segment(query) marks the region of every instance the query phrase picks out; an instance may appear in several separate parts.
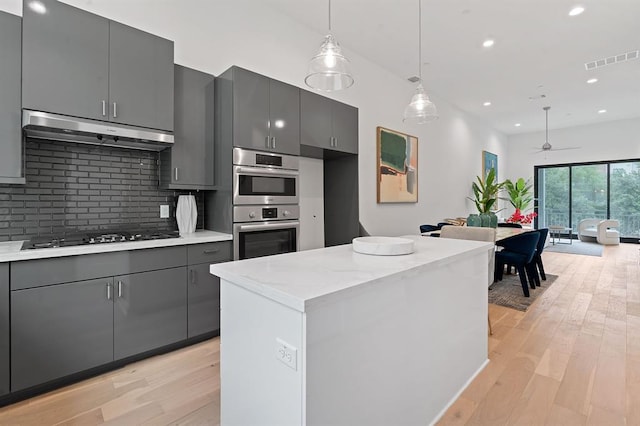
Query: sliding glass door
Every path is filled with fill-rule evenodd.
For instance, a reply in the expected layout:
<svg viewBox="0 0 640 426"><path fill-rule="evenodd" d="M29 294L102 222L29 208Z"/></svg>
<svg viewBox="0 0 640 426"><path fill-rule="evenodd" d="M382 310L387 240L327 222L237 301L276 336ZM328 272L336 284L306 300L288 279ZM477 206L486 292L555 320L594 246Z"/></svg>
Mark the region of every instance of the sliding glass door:
<svg viewBox="0 0 640 426"><path fill-rule="evenodd" d="M571 202L572 224L573 232L577 234L578 223L583 219L591 218L600 219L607 219L607 164L598 164L596 165L587 165L571 166Z"/></svg>
<svg viewBox="0 0 640 426"><path fill-rule="evenodd" d="M570 167L556 167L554 168L540 168L538 174L538 227L543 228L551 226L557 226L570 227L570 186L568 186Z"/></svg>
<svg viewBox="0 0 640 426"><path fill-rule="evenodd" d="M549 166L536 166L536 176L535 189L537 200L537 224L539 228L553 226L571 227L576 235L579 222L583 219L616 219L620 221L620 232L623 240L637 242L640 235L640 160L627 161L605 162Z"/></svg>
<svg viewBox="0 0 640 426"><path fill-rule="evenodd" d="M610 217L619 220L621 225L620 231L622 237L640 237L640 162L636 161L628 162L614 163L610 165Z"/></svg>

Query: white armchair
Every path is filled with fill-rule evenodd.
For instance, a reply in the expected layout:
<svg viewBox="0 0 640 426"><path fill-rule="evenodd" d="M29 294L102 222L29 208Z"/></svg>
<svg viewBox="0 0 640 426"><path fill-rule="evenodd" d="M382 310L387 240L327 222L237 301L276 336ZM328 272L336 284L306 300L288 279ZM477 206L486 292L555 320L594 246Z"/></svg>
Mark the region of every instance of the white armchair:
<svg viewBox="0 0 640 426"><path fill-rule="evenodd" d="M578 227L578 237L580 241L592 241L597 238L597 227L599 223L603 219L584 219L579 222Z"/></svg>
<svg viewBox="0 0 640 426"><path fill-rule="evenodd" d="M606 245L618 245L620 242L620 234L618 229L612 229L615 228L619 228L620 224L618 220L603 220L598 223L597 228L597 239L598 243Z"/></svg>
<svg viewBox="0 0 640 426"><path fill-rule="evenodd" d="M620 243L620 235L618 230L612 228L619 228L620 224L618 220L586 219L582 219L578 225L578 236L581 241L589 241L594 239L599 243L605 245L616 245Z"/></svg>

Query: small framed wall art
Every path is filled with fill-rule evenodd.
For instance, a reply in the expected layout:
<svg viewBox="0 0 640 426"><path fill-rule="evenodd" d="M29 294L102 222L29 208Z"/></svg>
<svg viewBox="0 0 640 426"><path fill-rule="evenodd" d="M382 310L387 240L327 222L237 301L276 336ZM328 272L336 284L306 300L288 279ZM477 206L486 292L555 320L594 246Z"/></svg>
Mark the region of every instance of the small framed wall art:
<svg viewBox="0 0 640 426"><path fill-rule="evenodd" d="M497 155L487 151L482 150L482 166L483 174L482 179L484 180L491 169L495 169L495 181L498 182L498 159Z"/></svg>
<svg viewBox="0 0 640 426"><path fill-rule="evenodd" d="M418 199L418 138L407 134L381 127L377 127L377 203L416 203Z"/></svg>

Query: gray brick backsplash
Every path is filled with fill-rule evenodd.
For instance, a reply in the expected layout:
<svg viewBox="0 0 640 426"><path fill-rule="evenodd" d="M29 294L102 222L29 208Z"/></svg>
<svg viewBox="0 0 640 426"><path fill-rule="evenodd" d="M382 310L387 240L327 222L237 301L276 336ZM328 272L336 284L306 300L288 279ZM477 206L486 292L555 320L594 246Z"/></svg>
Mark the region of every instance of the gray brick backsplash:
<svg viewBox="0 0 640 426"><path fill-rule="evenodd" d="M0 185L0 241L28 239L37 236L60 235L97 230L112 230L126 228L141 228L169 230L177 229L174 213L178 195L187 191L166 191L158 188L158 153L51 141L27 140L26 145L26 185ZM198 207L198 228L202 228L204 199L203 192L193 191ZM159 218L159 204L170 204L171 216L168 220Z"/></svg>

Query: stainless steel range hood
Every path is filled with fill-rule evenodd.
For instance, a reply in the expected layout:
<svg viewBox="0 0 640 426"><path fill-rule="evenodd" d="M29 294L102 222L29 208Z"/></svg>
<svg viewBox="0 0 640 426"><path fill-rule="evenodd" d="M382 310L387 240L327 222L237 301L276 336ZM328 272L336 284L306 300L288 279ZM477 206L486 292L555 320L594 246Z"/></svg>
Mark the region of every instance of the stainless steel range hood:
<svg viewBox="0 0 640 426"><path fill-rule="evenodd" d="M67 116L23 109L23 129L27 137L33 138L102 145L107 146L154 151L160 151L173 145L174 137L172 133L159 131L112 123L103 122Z"/></svg>

